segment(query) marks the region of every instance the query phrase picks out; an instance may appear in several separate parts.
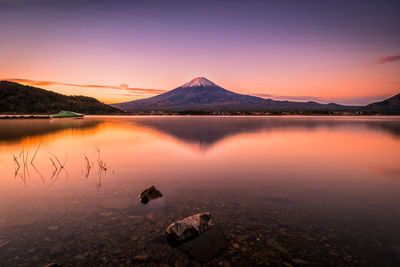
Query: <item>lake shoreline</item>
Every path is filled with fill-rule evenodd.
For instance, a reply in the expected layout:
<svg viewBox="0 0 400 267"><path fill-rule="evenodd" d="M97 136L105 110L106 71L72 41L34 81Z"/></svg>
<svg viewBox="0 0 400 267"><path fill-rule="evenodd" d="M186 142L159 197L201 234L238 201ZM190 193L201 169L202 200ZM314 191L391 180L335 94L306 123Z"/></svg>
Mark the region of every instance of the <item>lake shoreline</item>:
<svg viewBox="0 0 400 267"><path fill-rule="evenodd" d="M153 116L168 117L388 117L386 116L393 117L400 116L400 114L361 114L357 115L341 114L268 114L270 115L262 114L218 114L220 115L212 114L137 114L132 113L128 114L85 114L85 116L98 116L119 117L132 116L149 117ZM24 114L22 115L0 115L0 120L26 119L51 119L51 116L48 114Z"/></svg>

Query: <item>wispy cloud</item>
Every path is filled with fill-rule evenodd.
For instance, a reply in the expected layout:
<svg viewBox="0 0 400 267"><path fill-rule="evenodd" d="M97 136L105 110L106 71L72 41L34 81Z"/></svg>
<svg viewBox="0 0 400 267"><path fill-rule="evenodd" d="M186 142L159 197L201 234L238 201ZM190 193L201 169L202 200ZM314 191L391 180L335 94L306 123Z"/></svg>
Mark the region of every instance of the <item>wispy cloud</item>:
<svg viewBox="0 0 400 267"><path fill-rule="evenodd" d="M371 169L370 170L375 173L381 175L388 176L392 176L399 177L400 173L400 169L398 168L390 168L379 166L373 166L369 168Z"/></svg>
<svg viewBox="0 0 400 267"><path fill-rule="evenodd" d="M150 93L155 94L167 92L165 91L167 90L138 88L130 87L126 84L121 84L118 86L107 85L87 84L78 84L68 83L49 81L34 80L28 79L18 79L12 78L14 79L5 79L12 82L14 82L21 83L29 85L38 86L51 86L58 85L75 87L88 88L95 88L112 89L123 90L133 92Z"/></svg>
<svg viewBox="0 0 400 267"><path fill-rule="evenodd" d="M373 63L377 64L381 64L393 62L400 61L400 54L395 54L397 55L389 55L380 57L374 60Z"/></svg>

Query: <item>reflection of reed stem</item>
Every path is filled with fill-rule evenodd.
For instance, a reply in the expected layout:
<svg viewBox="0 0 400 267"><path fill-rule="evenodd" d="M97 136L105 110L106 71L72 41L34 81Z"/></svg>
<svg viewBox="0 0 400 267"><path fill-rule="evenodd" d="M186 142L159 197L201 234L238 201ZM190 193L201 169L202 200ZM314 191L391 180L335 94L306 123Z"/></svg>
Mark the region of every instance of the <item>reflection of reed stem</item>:
<svg viewBox="0 0 400 267"><path fill-rule="evenodd" d="M32 164L32 166L36 172L40 177L42 180L43 184L45 184L45 180L43 176L40 172L35 166L35 165Z"/></svg>
<svg viewBox="0 0 400 267"><path fill-rule="evenodd" d="M27 165L27 162L29 154L29 148L27 148L26 156L25 159L24 164Z"/></svg>
<svg viewBox="0 0 400 267"><path fill-rule="evenodd" d="M20 167L19 165L15 171L14 179L15 177L16 179L16 177L18 174Z"/></svg>
<svg viewBox="0 0 400 267"><path fill-rule="evenodd" d="M67 171L64 167L68 159L68 155L66 153L66 157L64 163L62 164L57 157L53 154L49 152L48 152L58 163L60 167L59 171L57 172L57 167L52 158L50 156L50 159L52 162L55 169L51 178L49 179L53 179L54 177L54 180L49 186L52 186L54 183L58 178L62 170L64 170L67 178L68 180L69 176L69 175ZM56 177L55 175L57 173Z"/></svg>
<svg viewBox="0 0 400 267"><path fill-rule="evenodd" d="M26 172L25 161L25 149L23 148L22 154L22 158L24 170L24 181L25 179ZM26 182L25 183L26 185Z"/></svg>
<svg viewBox="0 0 400 267"><path fill-rule="evenodd" d="M99 169L105 171L107 170L106 165L101 159L100 156L100 149L96 148L98 153L98 161Z"/></svg>
<svg viewBox="0 0 400 267"><path fill-rule="evenodd" d="M86 155L85 158L85 159L87 163L87 168L90 169L91 167L91 166L87 157Z"/></svg>
<svg viewBox="0 0 400 267"><path fill-rule="evenodd" d="M64 168L65 164L66 164L68 159L68 155L66 153L64 164L63 162L62 168Z"/></svg>
<svg viewBox="0 0 400 267"><path fill-rule="evenodd" d="M15 163L16 161L17 167L18 168L16 168L14 177L16 178L17 175L19 171L20 167L20 165L16 157L13 155L14 159Z"/></svg>
<svg viewBox="0 0 400 267"><path fill-rule="evenodd" d="M30 180L30 175L27 162L28 161L29 153L29 148L27 148L27 151L26 156L24 161L24 165L28 174L29 182Z"/></svg>
<svg viewBox="0 0 400 267"><path fill-rule="evenodd" d="M48 152L50 155L54 157L62 169L62 164L61 163L55 155L49 152Z"/></svg>
<svg viewBox="0 0 400 267"><path fill-rule="evenodd" d="M37 148L31 161L32 166L33 164L33 162L40 147L42 142L42 140L41 140Z"/></svg>
<svg viewBox="0 0 400 267"><path fill-rule="evenodd" d="M58 168L57 167L52 158L50 156L50 159L55 169L53 173L53 177L54 175L57 171Z"/></svg>
<svg viewBox="0 0 400 267"><path fill-rule="evenodd" d="M63 165L62 163L61 165L61 163L57 157L53 154L48 152L49 154L55 158L58 163L60 167L60 169L63 169L66 162L67 160L67 156L66 154L66 159Z"/></svg>
<svg viewBox="0 0 400 267"><path fill-rule="evenodd" d="M54 179L50 184L49 186L51 186L55 183L59 176L62 170L61 168L57 173L57 174ZM54 173L51 179L53 179L55 173Z"/></svg>
<svg viewBox="0 0 400 267"><path fill-rule="evenodd" d="M17 164L19 169L20 165L16 157L13 155L14 160Z"/></svg>

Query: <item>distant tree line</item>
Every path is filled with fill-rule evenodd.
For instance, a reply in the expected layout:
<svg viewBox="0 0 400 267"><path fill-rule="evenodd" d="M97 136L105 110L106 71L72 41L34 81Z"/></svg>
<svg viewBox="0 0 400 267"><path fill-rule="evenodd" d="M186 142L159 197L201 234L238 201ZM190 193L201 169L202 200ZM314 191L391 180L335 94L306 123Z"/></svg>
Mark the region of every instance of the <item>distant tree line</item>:
<svg viewBox="0 0 400 267"><path fill-rule="evenodd" d="M19 114L49 114L56 113L62 110L67 110L87 114L102 114L119 113L122 112L118 109L102 103L95 98L83 96L67 96L35 87L22 85L17 83L5 81L0 81L0 113Z"/></svg>

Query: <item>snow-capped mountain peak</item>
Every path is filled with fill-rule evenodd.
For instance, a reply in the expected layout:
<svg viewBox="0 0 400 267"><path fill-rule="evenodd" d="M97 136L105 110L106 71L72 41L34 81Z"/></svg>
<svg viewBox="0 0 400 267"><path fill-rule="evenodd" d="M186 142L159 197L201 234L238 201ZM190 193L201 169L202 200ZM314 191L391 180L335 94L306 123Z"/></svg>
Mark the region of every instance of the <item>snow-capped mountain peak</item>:
<svg viewBox="0 0 400 267"><path fill-rule="evenodd" d="M186 83L179 87L220 87L204 77L198 77L193 79L190 82Z"/></svg>

